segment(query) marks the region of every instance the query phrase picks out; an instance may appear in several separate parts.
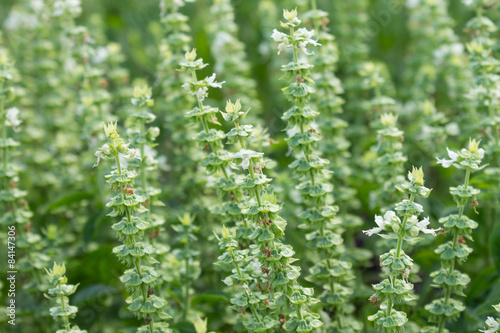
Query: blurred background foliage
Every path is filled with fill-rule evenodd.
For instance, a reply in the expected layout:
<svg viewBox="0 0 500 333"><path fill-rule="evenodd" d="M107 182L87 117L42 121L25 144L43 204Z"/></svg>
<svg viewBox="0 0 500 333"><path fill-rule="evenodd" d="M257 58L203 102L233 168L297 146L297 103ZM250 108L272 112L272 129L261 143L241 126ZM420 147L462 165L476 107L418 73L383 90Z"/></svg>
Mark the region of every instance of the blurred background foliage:
<svg viewBox="0 0 500 333"><path fill-rule="evenodd" d="M136 325L136 320L122 308L122 287L118 279L123 269L111 251L116 242L110 228L111 220L103 215L103 206L89 210L88 222L79 234L73 236L81 239L80 247L67 252L67 274L69 281L81 284L70 302L80 307L80 311L76 321L82 329L100 333L117 332L119 328ZM157 49L163 35L157 1L117 0L82 0L83 12L76 22L92 29L103 28L108 40L119 43L125 56L124 66L130 72L131 80L146 79L153 88L155 99L160 88L156 67L162 59ZM277 75L273 63L273 56L261 50L261 44L270 40L268 27L277 27L279 22L268 22L264 26L257 12L260 0L234 0L235 20L239 28L239 38L246 46L247 57L251 64L251 74L257 83L258 96L264 106L262 115L271 135L277 142L268 152L278 163L277 170L285 170L290 161L283 132L284 125L280 118L288 106L281 94L282 84L275 84ZM500 223L486 224L484 215L495 222L494 212L483 210L480 204L478 208L480 227L474 232L474 251L463 269L472 277L466 300L467 310L453 326L451 332L471 332L483 327L483 318L492 312L491 304L500 303ZM403 0L370 0L368 10L369 59L386 63L396 92L402 89L404 68L410 40L407 25L408 14ZM208 239L212 244L210 250L203 253L201 260L203 273L194 287L196 293L191 302L192 306L207 316L212 330L231 332L220 319L220 314L234 316L228 308L228 295L220 291L222 287L218 272L212 269L211 264L218 255L213 239ZM411 152L406 170L413 164L424 165L426 170L426 185L434 189L426 208L434 221L456 209L448 193L448 188L459 181L452 171L435 167L435 156L426 155L425 148L405 147L406 153ZM206 63L213 63L206 27L211 23L210 0L198 0L183 7L182 12L187 15L192 29L193 45ZM76 202L89 199L93 194L86 192L73 192L68 195L60 195L48 202L35 193L29 199L33 211L37 212L34 224L42 231L57 221L50 212L70 208ZM9 327L5 332L51 332L50 326L44 318L47 314L48 304L40 298L18 298L18 320L21 325L13 329ZM369 192L374 186L360 176L353 182L362 205L353 212L364 219L364 229L373 224L373 215L380 212L370 208ZM436 245L430 241L414 251L413 258L420 266L420 277L426 277L440 265L434 250ZM465 44L469 38L463 33L464 25L473 15L459 0L451 0L448 7L449 14L455 22L455 32ZM424 318L423 306L435 297L435 289L430 288L430 279L426 278L423 283L416 283L416 291L421 296L413 310ZM290 222L287 236L299 255L303 250L304 244L293 230L298 223L293 211L288 211ZM330 13L332 30L335 34L335 17L344 15L335 11L337 1L349 4L358 0L320 0L319 6ZM375 256L370 264L361 267L364 279L368 285L378 280L378 260ZM374 311L374 306L366 302L370 292L365 290L357 300L359 318ZM22 1L0 0L0 27L7 16L11 8ZM282 8L300 7L303 1L280 0L274 2L278 11L275 17L280 18ZM363 236L359 229L355 236L356 245L376 250L376 242ZM175 220L175 216L183 210L173 198L167 198L169 221ZM395 3L402 8L398 14L385 17L378 15ZM177 329L183 332L195 332L190 323L180 323ZM497 25L500 18L500 11L491 11L490 17ZM8 43L24 36L10 35L7 30L4 35ZM55 245L64 231L64 227L51 237ZM340 66L339 71L341 80L347 68ZM445 156L445 146L434 153ZM463 138L454 148L460 147L469 138ZM214 72L210 65L203 73L208 74ZM27 328L22 326L23 321L28 322L29 317L31 325ZM222 96L212 95L218 102L222 104ZM173 234L172 230L167 226L167 234ZM287 186L283 186L281 201Z"/></svg>

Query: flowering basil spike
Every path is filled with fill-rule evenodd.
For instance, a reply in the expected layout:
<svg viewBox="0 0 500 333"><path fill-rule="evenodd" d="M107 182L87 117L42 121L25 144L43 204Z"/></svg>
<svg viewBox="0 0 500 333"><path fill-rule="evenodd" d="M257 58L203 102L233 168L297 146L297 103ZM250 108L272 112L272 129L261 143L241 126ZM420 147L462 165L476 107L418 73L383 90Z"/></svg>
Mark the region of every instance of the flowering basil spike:
<svg viewBox="0 0 500 333"><path fill-rule="evenodd" d="M452 214L439 220L442 225L442 231L452 235L452 240L441 245L434 251L440 255L441 268L430 275L433 279L433 285L443 289L445 294L443 298L436 299L424 307L431 315L431 322L437 323L437 332L444 332L446 321L456 320L465 308L464 304L453 296L465 296L464 291L470 280L467 274L462 273L456 269L456 263L461 264L467 260L468 255L472 252L472 248L466 245L466 240L472 241L472 232L479 224L465 215L465 209L471 200L473 209L478 205L477 197L481 191L469 185L471 173L482 170L486 165L480 166L485 153L476 140L470 140L468 147L455 152L447 148L450 160L437 160L445 168L452 166L458 169L465 169L465 184L450 188L450 192L459 209L458 214Z"/></svg>
<svg viewBox="0 0 500 333"><path fill-rule="evenodd" d="M428 217L419 221L419 217L423 211L423 207L414 201L416 197L428 198L431 190L424 186L424 177L422 169L413 167L412 171L408 173L408 180L397 187L399 191L410 197L405 199L395 205L395 209L386 212L383 217L375 215L375 220L377 227L363 232L369 236L376 234L386 239L397 240L396 247L380 256L381 271L386 278L378 284L374 284L375 294L369 298L372 303L381 308L377 313L368 317L368 320L373 321L375 325L387 332L393 333L400 332L408 320L407 313L394 309L395 304L408 302L414 298L412 294L413 284L407 281L413 265L413 260L403 250L404 241L413 244L422 239L418 237L420 232L434 235L437 230L427 228L430 223Z"/></svg>
<svg viewBox="0 0 500 333"><path fill-rule="evenodd" d="M50 314L56 321L60 321L64 329L56 331L59 333L87 333L86 329L81 331L77 325L71 326L70 319L74 318L78 312L78 308L69 304L69 296L75 293L78 285L71 285L67 284L67 279L65 275L66 269L64 264L60 265L54 262L53 268L49 270L45 269L49 277L49 283L51 287L44 296L49 299L54 300L55 306L50 309Z"/></svg>
<svg viewBox="0 0 500 333"><path fill-rule="evenodd" d="M322 138L319 131L319 125L315 120L319 113L315 109L316 105L310 101L315 92L310 72L314 66L306 62L306 56L315 53L308 51L307 46L322 46L313 37L315 33L304 28L298 28L301 22L297 16L297 10L290 11L284 10L284 17L286 21L281 23L281 27L289 30L286 34L275 29L271 37L278 43L278 54L290 48L293 54L292 61L282 66L281 70L285 73L284 77L290 81L289 85L282 89L292 106L281 118L287 122L288 145L295 159L290 165L297 180L296 188L303 197L303 211L299 216L305 223L299 227L307 230L305 237L308 241L309 250L315 258L323 258L315 262L307 279L320 287L323 311L335 313L335 319L324 329L338 331L359 331L363 326L352 317L347 317L355 308L348 302L353 290L347 286L348 281L354 278L351 268L352 264L345 259L341 227L334 221L339 208L333 205L332 186L329 180L331 172L328 168L330 162L323 157L318 147Z"/></svg>
<svg viewBox="0 0 500 333"><path fill-rule="evenodd" d="M43 238L31 226L31 221L34 215L30 208L27 200L28 192L22 189L19 184L22 179L19 160L17 152L21 147L26 148L26 143L17 142L17 133L21 130L23 123L19 116L20 112L18 108L12 105L18 102L14 87L15 73L14 63L9 53L0 45L0 133L2 133L0 140L0 203L1 207L0 223L5 229L5 236L9 235L9 243L5 237L5 244L9 246L9 264L14 256L17 261L15 266L21 268L27 278L24 282L25 286L32 285L31 289L37 293L45 288L46 280L39 276L37 271L42 267L48 266L51 258L41 251L45 246ZM12 249L14 242L18 252L14 253ZM11 239L16 235L15 242Z"/></svg>
<svg viewBox="0 0 500 333"><path fill-rule="evenodd" d="M195 136L207 153L201 164L217 179L215 184L230 200L222 208L230 217L230 222L235 224L236 228L222 228L222 238L218 238L220 247L224 252L219 258L217 265L231 270L231 274L220 280L234 293L231 302L242 316L244 326L251 332L272 332L279 329L295 332L304 331L314 331L322 325L318 315L309 311L308 307L317 302L312 296L312 289L303 287L296 282L300 275L300 269L291 264L296 261L292 247L284 244L280 240L284 234L286 221L278 215L281 209L274 194L268 188L268 183L272 180L263 173L264 165L263 154L247 148L250 138L254 133L253 126L239 123L247 116L247 111L242 111L240 102L228 102L222 115L224 119L232 121L235 127L226 134L211 127L210 123L217 124L215 114L217 109L204 104L208 91L197 92L209 83L204 80L197 80L196 71L206 66L201 59L196 59L195 50L186 53L186 61L181 64L182 70L191 72L192 80L184 84L186 91L196 97L198 103L194 108L186 113L186 117L201 126L202 130ZM227 138L229 143L240 145L240 150L233 155L225 151L222 140Z"/></svg>
<svg viewBox="0 0 500 333"><path fill-rule="evenodd" d="M105 176L112 191L119 192L105 205L113 210L107 216L114 217L121 217L120 221L111 226L116 231L118 239L124 243L113 248L113 252L123 264L129 267L120 278L131 295L127 298L128 308L137 318L144 320L145 325L139 328L138 332L145 333L170 332L167 323L163 321L171 317L163 311L168 302L163 298L155 294L154 289L161 274L156 270L154 264L159 263L155 258L155 246L144 241L144 235L147 229L151 227L151 222L139 214L148 211L144 206L148 192L138 191L142 194L135 193L134 180L138 175L133 169L122 168L126 163L140 158L137 151L129 147L119 135L116 123L109 123L103 127L108 142L102 145L95 154L99 160L113 159L116 167L111 173ZM135 92L135 104L151 104L148 88Z"/></svg>

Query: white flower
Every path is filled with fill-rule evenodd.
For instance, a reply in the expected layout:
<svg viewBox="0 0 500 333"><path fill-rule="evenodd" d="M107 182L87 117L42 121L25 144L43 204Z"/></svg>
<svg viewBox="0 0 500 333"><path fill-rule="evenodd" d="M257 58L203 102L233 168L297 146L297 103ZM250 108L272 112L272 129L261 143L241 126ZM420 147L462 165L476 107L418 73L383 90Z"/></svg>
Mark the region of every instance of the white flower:
<svg viewBox="0 0 500 333"><path fill-rule="evenodd" d="M394 211L387 211L383 217L381 216L375 215L375 223L379 226L368 230L363 230L363 231L366 235L371 236L374 234L376 234L385 229L386 226L391 226L392 222L393 224L393 218L398 224L400 221L399 217L397 217Z"/></svg>
<svg viewBox="0 0 500 333"><path fill-rule="evenodd" d="M442 164L443 167L446 168L450 167L452 164L456 162L459 156L457 152L452 151L447 147L448 154L450 158L449 160L445 159L441 159L437 157L436 156L438 165L439 164Z"/></svg>
<svg viewBox="0 0 500 333"><path fill-rule="evenodd" d="M254 274L257 274L261 272L261 264L259 262L256 258L254 258L251 264L252 264L252 269L254 270Z"/></svg>
<svg viewBox="0 0 500 333"><path fill-rule="evenodd" d="M31 0L30 2L30 6L33 10L34 12L38 12L42 11L45 5L43 0Z"/></svg>
<svg viewBox="0 0 500 333"><path fill-rule="evenodd" d="M98 166L101 159L103 155L103 153L100 149L93 154L97 157L97 161L93 166L93 167L97 167Z"/></svg>
<svg viewBox="0 0 500 333"><path fill-rule="evenodd" d="M183 2L193 2L196 0L175 0L173 1L176 6L180 7L184 6L185 3Z"/></svg>
<svg viewBox="0 0 500 333"><path fill-rule="evenodd" d="M108 49L107 47L98 47L92 59L92 62L97 64L102 63L107 59L109 54Z"/></svg>
<svg viewBox="0 0 500 333"><path fill-rule="evenodd" d="M474 2L474 0L462 0L463 4L467 6L471 6Z"/></svg>
<svg viewBox="0 0 500 333"><path fill-rule="evenodd" d="M9 108L6 112L6 118L5 125L10 126L11 126L16 133L19 130L18 127L21 123L22 122L19 118L18 120L19 109L15 107L11 107L13 108Z"/></svg>
<svg viewBox="0 0 500 333"><path fill-rule="evenodd" d="M67 12L75 16L81 15L80 14L82 10L80 0L58 0L54 2L54 8L53 15L56 16L61 16L66 12Z"/></svg>
<svg viewBox="0 0 500 333"><path fill-rule="evenodd" d="M411 9L412 9L418 6L420 2L420 0L407 0L406 6Z"/></svg>
<svg viewBox="0 0 500 333"><path fill-rule="evenodd" d="M251 150L245 149L241 149L240 151L233 155L233 158L238 159L242 159L242 163L240 165L243 169L247 170L250 164L250 159L253 158L262 157L264 153L259 153Z"/></svg>
<svg viewBox="0 0 500 333"><path fill-rule="evenodd" d="M33 29L37 27L39 23L37 17L34 15L23 12L13 9L9 14L5 20L3 25L6 30L12 31L17 30L21 28L26 29Z"/></svg>
<svg viewBox="0 0 500 333"><path fill-rule="evenodd" d="M215 88L222 88L222 84L226 82L224 81L219 83L215 81L216 75L214 72L213 75L207 78L206 81L209 86Z"/></svg>
<svg viewBox="0 0 500 333"><path fill-rule="evenodd" d="M454 55L455 56L460 56L463 54L464 50L464 44L463 44L460 42L455 42L457 43L452 43L450 46L450 54Z"/></svg>
<svg viewBox="0 0 500 333"><path fill-rule="evenodd" d="M281 32L276 29L274 29L272 34L271 37L275 42L282 42L285 38L286 40L287 35Z"/></svg>
<svg viewBox="0 0 500 333"><path fill-rule="evenodd" d="M310 30L310 31L304 28L299 28L296 33L295 38L299 43L298 42L299 47L305 54L310 55L314 54L314 52L307 52L307 48L306 48L308 44L311 44L315 46L322 46L318 42L312 39L314 35L314 30Z"/></svg>
<svg viewBox="0 0 500 333"><path fill-rule="evenodd" d="M486 324L488 328L487 330L480 330L480 332L489 333L493 333L498 332L498 331L500 328L500 324L494 318L490 317L488 317L486 321Z"/></svg>
<svg viewBox="0 0 500 333"><path fill-rule="evenodd" d="M233 285L233 281L231 277L229 276L227 277L223 280L221 281L224 282L227 286L231 286Z"/></svg>
<svg viewBox="0 0 500 333"><path fill-rule="evenodd" d="M447 124L445 127L446 131L448 135L455 136L460 134L460 130L459 125L455 122L454 122Z"/></svg>
<svg viewBox="0 0 500 333"><path fill-rule="evenodd" d="M204 100L207 95L208 88L206 87L200 87L196 92L197 99L201 102Z"/></svg>
<svg viewBox="0 0 500 333"><path fill-rule="evenodd" d="M410 272L410 268L407 267L403 270L402 275L403 277L407 279L409 276Z"/></svg>
<svg viewBox="0 0 500 333"><path fill-rule="evenodd" d="M484 149L480 148L479 147L478 152L480 158L481 160L484 156L484 152L485 153Z"/></svg>
<svg viewBox="0 0 500 333"><path fill-rule="evenodd" d="M416 224L416 226L418 229L426 234L431 234L435 236L436 236L436 234L435 232L440 230L439 228L437 229L429 229L426 227L430 224L429 217L426 217L421 221Z"/></svg>
<svg viewBox="0 0 500 333"><path fill-rule="evenodd" d="M290 40L287 35L281 32L280 32L276 29L274 29L272 34L271 37L275 42L279 42L280 43L278 46L278 56L285 48L293 46L290 44Z"/></svg>

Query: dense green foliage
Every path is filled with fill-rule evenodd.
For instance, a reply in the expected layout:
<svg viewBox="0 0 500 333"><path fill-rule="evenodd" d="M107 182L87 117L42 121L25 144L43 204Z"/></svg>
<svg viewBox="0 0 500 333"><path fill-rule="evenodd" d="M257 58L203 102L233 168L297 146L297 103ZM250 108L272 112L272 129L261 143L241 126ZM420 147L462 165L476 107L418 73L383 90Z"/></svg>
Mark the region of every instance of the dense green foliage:
<svg viewBox="0 0 500 333"><path fill-rule="evenodd" d="M4 0L0 2L0 212L1 267L0 298L3 308L15 301L15 321L8 310L0 313L0 332L66 333L286 332L490 332L500 331L500 201L500 51L499 44L500 4L495 0L158 0L142 2L130 0ZM6 278L9 270L17 271L14 284Z"/></svg>

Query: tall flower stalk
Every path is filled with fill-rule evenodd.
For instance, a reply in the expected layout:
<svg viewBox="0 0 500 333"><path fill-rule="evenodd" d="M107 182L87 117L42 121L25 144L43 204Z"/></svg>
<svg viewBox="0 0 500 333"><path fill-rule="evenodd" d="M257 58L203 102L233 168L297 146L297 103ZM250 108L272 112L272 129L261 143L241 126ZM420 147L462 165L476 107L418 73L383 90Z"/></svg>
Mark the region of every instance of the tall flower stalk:
<svg viewBox="0 0 500 333"><path fill-rule="evenodd" d="M353 290L346 286L345 282L353 278L351 270L351 263L344 261L336 248L344 242L340 235L342 231L334 221L338 208L330 203L334 200L331 196L333 188L328 180L330 171L325 168L330 162L321 157L321 153L316 149L321 137L314 119L320 114L308 105L310 97L314 92L310 71L314 66L299 60L299 52L309 55L306 48L307 44L318 45L317 41L311 39L315 32L298 27L301 21L297 17L297 10L290 12L285 9L284 14L285 22L280 25L290 30L288 35L275 30L272 37L280 43L278 47L280 52L289 47L293 52L293 61L286 65L281 66L286 78L293 81L283 91L294 105L281 117L287 122L288 143L294 154L295 160L290 166L294 171L300 183L297 188L303 196L305 209L300 216L305 222L303 226L309 233L305 236L308 241L308 246L314 251L316 264L311 268L308 279L321 287L322 291L320 298L326 311L333 311L334 316L332 325L337 332L360 330L362 326L354 320L346 320L345 315L355 309L349 302L349 297Z"/></svg>
<svg viewBox="0 0 500 333"><path fill-rule="evenodd" d="M238 207L245 222L252 226L252 233L247 237L253 242L247 250L235 251L236 243L233 235L224 227L220 246L226 252L220 258L220 264L233 266L232 274L223 281L232 286L234 280L240 281L244 285L231 301L245 318L244 325L250 332L271 332L281 327L287 331L298 332L316 331L322 324L318 315L309 311L307 307L317 301L312 297L313 290L299 285L297 281L300 275L300 269L291 264L296 261L292 247L281 243L280 238L283 237L286 221L278 215L281 209L274 194L268 189L268 184L271 180L262 171L264 167L263 153L256 152L245 148L247 144L243 139L252 134L251 126L238 123L246 113L240 113L241 107L240 103L228 104L224 118L234 122L235 127L227 134L209 127L209 122L216 123L215 114L218 110L202 103L207 96L208 87L221 87L221 83L215 82L215 74L202 80L197 79L196 71L206 66L201 59L197 59L194 51L186 53L186 62L181 64L183 69L192 73L192 80L184 85L187 91L197 97L198 105L186 114L204 128L195 138L212 151L203 162L209 171L222 173L223 178L219 183L220 187L230 186L232 180L237 179L244 191L242 197L238 199ZM223 151L222 141L227 135L232 142L239 142L242 147L240 151L233 155ZM230 168L235 163L248 172L242 177L232 178ZM252 266L248 268L250 261ZM251 315L247 316L247 310Z"/></svg>
<svg viewBox="0 0 500 333"><path fill-rule="evenodd" d="M454 108L465 108L465 96L471 80L469 65L465 56L464 47L453 30L454 22L448 12L448 5L446 1L420 0L407 2L409 17L407 24L410 40L409 54L405 62L407 70L402 74L405 83L400 91L400 96L405 102L401 118L404 123L408 124L405 129L411 150L414 156L417 149L428 156L434 156L437 148L444 144L448 136L455 136L459 134L458 122L462 116L458 114L453 114L453 118L449 117L454 112Z"/></svg>
<svg viewBox="0 0 500 333"><path fill-rule="evenodd" d="M247 60L244 43L238 40L238 27L235 21L233 4L228 0L214 0L211 9L214 19L208 29L211 35L212 42L211 47L211 52L215 61L214 66L215 73L227 81L223 94L225 99L230 99L237 95L244 93L241 97L242 104L252 109L255 115L259 115L261 107L259 99L257 97L257 86L255 81L251 76L251 68L250 64ZM253 122L258 121L256 117Z"/></svg>
<svg viewBox="0 0 500 333"><path fill-rule="evenodd" d="M432 321L437 322L437 333L445 332L445 325L447 321L457 319L461 312L465 310L465 306L460 300L453 298L454 295L464 297L464 290L470 281L469 276L456 269L456 265L465 262L472 250L466 243L466 239L472 241L472 232L479 224L465 215L466 208L471 200L473 209L478 204L477 197L480 191L469 185L471 174L483 169L486 165L481 166L481 162L484 156L484 151L475 140L470 140L468 147L456 152L448 149L449 159L438 159L438 163L447 168L452 166L458 169L465 169L465 176L464 183L456 187L451 187L450 192L458 208L458 214L452 214L439 220L443 230L451 235L452 240L440 245L435 252L440 255L441 268L431 274L434 284L444 291L444 297L434 300L425 307L431 314Z"/></svg>
<svg viewBox="0 0 500 333"><path fill-rule="evenodd" d="M372 98L366 102L367 109L376 114L376 117L370 116L369 121L372 128L376 129L377 136L375 145L370 152L365 154L366 160L370 161L369 165L370 171L366 172L371 176L371 181L377 183L377 188L370 192L370 208L380 207L384 208L392 202L399 199L395 186L404 180L402 175L404 161L405 163L407 159L402 152L402 143L404 139L404 132L397 128L397 124L398 116L396 110L396 100L390 97L387 87L389 82L386 65L380 63L366 62L359 71L364 88L372 94Z"/></svg>
<svg viewBox="0 0 500 333"><path fill-rule="evenodd" d="M4 209L0 220L0 224L13 228L17 235L15 244L22 252L18 254L16 268L25 273L31 274L33 278L26 281L25 288L38 290L45 288L43 279L37 271L48 265L49 257L41 252L44 246L41 236L33 230L31 221L33 214L26 199L28 192L19 188L18 183L20 179L20 164L13 160L16 148L21 144L12 136L13 132L19 132L22 121L19 117L21 111L16 107L11 105L15 98L13 81L15 73L12 61L6 50L0 47L0 145L1 158L0 179L0 201ZM15 254L10 253L9 258L16 262Z"/></svg>
<svg viewBox="0 0 500 333"><path fill-rule="evenodd" d="M131 145L137 148L139 159L131 159L128 166L137 170L140 184L137 190L138 194L145 197L145 203L148 210L145 214L149 224L150 234L161 226L165 221L163 217L152 213L153 206L163 206L162 202L158 200L161 190L153 185L153 179L158 170L159 161L156 157L157 153L153 148L159 144L155 142L160 133L160 129L155 126L146 126L156 120L156 116L149 110L154 104L152 97L152 90L147 85L135 86L133 97L131 100L135 110L127 117L127 132Z"/></svg>
<svg viewBox="0 0 500 333"><path fill-rule="evenodd" d="M156 113L162 118L164 129L160 138L169 149L165 153L168 159L169 167L167 174L171 186L165 189L165 195L169 198L174 198L181 203L178 210L174 209L174 216L181 214L184 209L197 214L198 218L203 218L206 214L203 204L197 199L205 187L204 178L198 169L198 162L202 158L198 149L191 139L195 134L192 128L185 126L184 110L188 109L196 101L191 95L185 94L181 86L189 77L190 73L179 72L180 63L184 61L184 54L188 49L191 42L191 30L188 24L188 17L181 12L186 3L195 1L159 0L160 19L163 29L163 37L160 42L159 49L160 58L157 67L158 76L157 80L161 85L161 97L155 104Z"/></svg>
<svg viewBox="0 0 500 333"><path fill-rule="evenodd" d="M105 177L112 190L118 193L105 205L112 208L112 212L107 215L115 218L123 216L120 222L113 224L112 228L116 231L118 238L123 244L115 247L113 251L122 263L131 268L126 270L120 278L131 295L127 298L128 308L138 319L144 319L145 325L139 328L138 332L169 332L168 325L163 321L171 317L162 310L167 304L165 299L154 294L154 287L160 275L152 265L158 262L153 256L155 247L144 242L144 233L151 224L137 215L146 211L144 204L146 197L136 194L133 188L134 180L137 176L136 172L122 167L122 161L136 158L137 151L128 147L118 133L116 123L111 123L103 126L108 141L95 154L98 158L96 166L103 159L113 159L117 168Z"/></svg>
<svg viewBox="0 0 500 333"><path fill-rule="evenodd" d="M385 332L392 333L400 332L408 320L406 312L395 310L395 305L412 300L413 284L407 280L413 265L413 259L404 252L404 241L412 245L422 239L418 237L420 232L435 235L435 230L427 228L429 224L429 217L419 221L419 216L423 211L423 206L415 202L416 197L427 198L432 191L424 186L424 175L422 169L416 169L414 166L412 171L408 173L408 180L398 186L398 190L408 195L408 199L404 199L395 205L395 211L389 210L382 216L374 216L377 227L363 231L366 235L371 236L377 234L385 239L396 240L396 246L388 252L380 256L380 263L383 274L386 278L379 283L372 285L376 292L369 300L380 308L377 313L368 317L368 321L373 321L377 327Z"/></svg>
<svg viewBox="0 0 500 333"><path fill-rule="evenodd" d="M68 279L65 275L66 269L64 264L60 265L54 263L53 268L46 271L49 276L49 284L53 287L49 289L45 295L49 299L53 299L55 302L55 306L50 309L50 314L56 321L61 322L63 328L56 331L56 333L87 333L86 329L81 331L77 325L71 325L70 320L75 317L78 311L78 307L70 305L68 297L76 292L78 285L73 285L67 284Z"/></svg>
<svg viewBox="0 0 500 333"><path fill-rule="evenodd" d="M486 154L485 162L490 164L488 170L479 177L484 184L497 184L500 180L500 120L499 116L500 102L500 72L498 66L499 61L496 56L496 36L499 30L497 25L486 15L497 6L496 1L481 0L463 1L475 9L476 15L467 22L466 31L470 34L472 41L466 45L473 74L473 84L467 96L471 103L472 109L465 121L464 130L469 132L474 138L481 134ZM486 220L487 228L492 230L497 222L499 211L498 206L500 202L500 191L498 186L487 186L485 190L485 206L489 212ZM491 266L494 261L493 255L490 250L488 261Z"/></svg>

